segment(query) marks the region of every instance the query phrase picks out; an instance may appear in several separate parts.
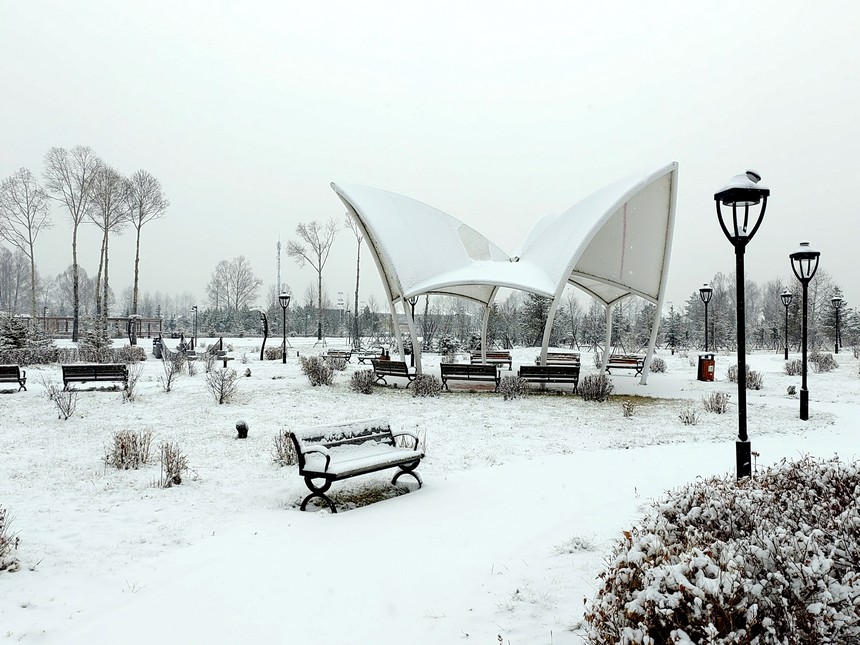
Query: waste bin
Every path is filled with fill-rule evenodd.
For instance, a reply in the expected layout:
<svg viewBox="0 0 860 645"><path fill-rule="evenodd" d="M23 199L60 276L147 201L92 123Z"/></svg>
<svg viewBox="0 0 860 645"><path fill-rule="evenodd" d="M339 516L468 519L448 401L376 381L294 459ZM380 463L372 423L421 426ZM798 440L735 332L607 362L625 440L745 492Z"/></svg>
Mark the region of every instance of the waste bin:
<svg viewBox="0 0 860 645"><path fill-rule="evenodd" d="M700 353L698 363L698 380L703 381L714 381L715 361L715 355L711 353Z"/></svg>
<svg viewBox="0 0 860 645"><path fill-rule="evenodd" d="M153 346L152 353L156 359L162 359L162 346L160 338L153 338Z"/></svg>

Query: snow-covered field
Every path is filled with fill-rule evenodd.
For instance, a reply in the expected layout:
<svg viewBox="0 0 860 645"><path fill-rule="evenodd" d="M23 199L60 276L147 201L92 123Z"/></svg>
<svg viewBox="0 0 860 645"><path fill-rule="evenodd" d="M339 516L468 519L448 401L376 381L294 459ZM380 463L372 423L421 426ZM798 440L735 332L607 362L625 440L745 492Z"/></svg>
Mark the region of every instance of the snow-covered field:
<svg viewBox="0 0 860 645"><path fill-rule="evenodd" d="M44 394L43 380L61 381L57 365L28 367L28 392L0 394L0 504L15 518L11 528L20 538L18 572L0 572L0 638L31 643L303 643L434 644L459 642L555 645L582 642L576 627L606 555L622 530L634 523L649 500L664 490L701 477L733 471L737 416L734 404L724 416L703 412L700 399L711 391L737 392L724 376L735 357L718 355L715 383L698 383L689 358L660 351L668 366L667 374L652 374L646 387L628 373L612 377L618 395L638 395L634 417L624 418L619 400L597 405L569 395L541 394L506 402L492 392L461 389L435 398L415 398L402 387L376 388L371 396L351 392L348 385L355 361L328 387L311 387L292 356L287 363L258 361L261 339L232 339L233 368L243 374L237 402L219 406L206 390L202 364L196 376L182 375L168 394L160 387L161 362L148 357L134 402L124 404L120 391L81 383L76 414L64 422ZM298 511L295 505L308 492L294 467L278 467L272 460L273 438L280 430L374 416L389 417L393 427L413 427L427 437L422 490L336 514ZM764 373L764 390L748 393L749 434L760 466L805 454L857 458L860 383L857 360L848 352L839 354L839 370L809 375L811 419L798 420L798 399L785 393L801 379L783 375L781 355L752 354L749 366ZM156 441L178 441L193 470L179 487L160 489L157 449L150 464L137 471L108 470L101 461L115 430L153 430ZM390 481L392 470L335 484L332 492ZM701 411L698 425L683 426L678 414L692 403ZM302 355L319 352L312 339L290 339ZM537 349L514 350L515 365L533 361ZM250 426L249 438L237 441L234 424L243 419ZM425 369L438 372L438 356L424 355ZM597 371L586 354L583 372Z"/></svg>

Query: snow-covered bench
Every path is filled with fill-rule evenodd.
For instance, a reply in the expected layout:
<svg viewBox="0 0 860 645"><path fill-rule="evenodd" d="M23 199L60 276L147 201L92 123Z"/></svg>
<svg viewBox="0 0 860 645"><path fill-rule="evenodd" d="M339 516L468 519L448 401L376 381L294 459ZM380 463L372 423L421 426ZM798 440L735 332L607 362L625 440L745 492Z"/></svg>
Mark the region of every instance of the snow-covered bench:
<svg viewBox="0 0 860 645"><path fill-rule="evenodd" d="M406 387L408 388L416 377L415 368L409 368L404 361L399 361L372 359L371 361L374 371L375 383L381 382L386 385L388 384L385 378L386 376L407 378L408 382Z"/></svg>
<svg viewBox="0 0 860 645"><path fill-rule="evenodd" d="M611 354L607 363L606 373L611 374L611 369L628 369L635 370L635 375L640 375L644 367L644 357L632 354L623 355L619 354Z"/></svg>
<svg viewBox="0 0 860 645"><path fill-rule="evenodd" d="M421 487L423 482L415 470L425 454L419 448L419 439L415 433L407 430L392 432L389 422L385 419L377 418L319 426L289 433L298 457L299 472L311 492L301 503L300 509L304 511L309 501L314 498L321 498L336 513L335 504L326 494L333 482L390 468L400 468L391 481L393 486L402 474L411 474ZM411 439L412 447L400 447L396 445L396 437L405 436Z"/></svg>
<svg viewBox="0 0 860 645"><path fill-rule="evenodd" d="M128 388L128 367L124 364L65 364L61 366L64 386L64 390L68 390L69 383L74 382L96 382L111 381L122 382L124 388Z"/></svg>
<svg viewBox="0 0 860 645"><path fill-rule="evenodd" d="M510 351L501 351L495 350L486 352L486 361L483 360L481 350L472 350L470 353L470 364L485 364L502 365L507 364L508 370L512 370L512 359Z"/></svg>
<svg viewBox="0 0 860 645"><path fill-rule="evenodd" d="M19 393L22 389L26 391L25 382L26 384L26 371L20 369L20 367L16 364L12 364L8 365L0 365L0 382L11 382L19 384Z"/></svg>

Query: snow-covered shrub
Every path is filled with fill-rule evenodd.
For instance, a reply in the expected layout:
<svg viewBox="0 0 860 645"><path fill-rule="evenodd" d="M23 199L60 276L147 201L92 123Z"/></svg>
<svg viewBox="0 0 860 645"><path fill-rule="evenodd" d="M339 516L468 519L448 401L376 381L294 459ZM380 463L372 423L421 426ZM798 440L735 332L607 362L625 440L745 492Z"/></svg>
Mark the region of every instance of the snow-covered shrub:
<svg viewBox="0 0 860 645"><path fill-rule="evenodd" d="M666 373L666 362L662 358L658 357L653 357L649 370L650 372L661 373Z"/></svg>
<svg viewBox="0 0 860 645"><path fill-rule="evenodd" d="M763 385L763 375L759 372L752 370L750 370L749 365L745 365L746 375L746 389L761 390ZM728 368L727 373L728 380L733 383L738 383L739 372L738 365L734 364Z"/></svg>
<svg viewBox="0 0 860 645"><path fill-rule="evenodd" d="M812 363L813 369L816 373L820 373L829 372L839 367L839 366L832 353L828 353L814 352L809 355L809 361Z"/></svg>
<svg viewBox="0 0 860 645"><path fill-rule="evenodd" d="M355 372L351 375L350 382L350 389L355 392L365 394L371 394L376 380L372 369L363 369Z"/></svg>
<svg viewBox="0 0 860 645"><path fill-rule="evenodd" d="M767 470L756 478L737 481L733 475L695 482L666 494L653 504L639 525L624 533L608 561L595 597L587 603L585 618L589 643L699 643L715 645L742 643L860 643L860 577L855 564L860 560L860 508L855 501L860 485L860 464L807 458Z"/></svg>
<svg viewBox="0 0 860 645"><path fill-rule="evenodd" d="M300 364L302 372L307 376L312 386L329 385L333 384L334 372L333 368L324 358L317 356L304 356L300 358Z"/></svg>
<svg viewBox="0 0 860 645"><path fill-rule="evenodd" d="M347 363L346 359L338 357L329 357L327 356L322 359L334 370L339 371L345 371Z"/></svg>
<svg viewBox="0 0 860 645"><path fill-rule="evenodd" d="M212 394L219 405L232 402L238 390L238 376L235 370L231 369L215 369L206 374L205 378L207 390Z"/></svg>
<svg viewBox="0 0 860 645"><path fill-rule="evenodd" d="M121 430L114 433L112 443L107 449L103 459L105 464L120 469L137 469L142 465L149 462L153 431L145 431Z"/></svg>
<svg viewBox="0 0 860 645"><path fill-rule="evenodd" d="M574 536L553 547L553 551L559 555L572 554L586 552L595 550L595 546L591 540L578 536Z"/></svg>
<svg viewBox="0 0 860 645"><path fill-rule="evenodd" d="M500 380L498 391L503 397L503 401L512 400L524 396L528 391L528 383L526 380L514 375L505 375Z"/></svg>
<svg viewBox="0 0 860 645"><path fill-rule="evenodd" d="M127 363L125 364L140 362L146 360L146 352L143 347L127 345L111 350L111 362L122 363Z"/></svg>
<svg viewBox="0 0 860 645"><path fill-rule="evenodd" d="M182 477L189 469L186 455L182 451L180 446L175 442L163 442L160 447L161 464L160 477L157 485L163 488L171 487L182 483Z"/></svg>
<svg viewBox="0 0 860 645"><path fill-rule="evenodd" d="M412 388L413 397L436 397L442 392L442 385L440 381L435 375L429 374L419 374L413 381L411 386Z"/></svg>
<svg viewBox="0 0 860 645"><path fill-rule="evenodd" d="M0 571L7 570L13 571L17 569L18 560L12 556L12 551L17 548L18 538L13 536L9 528L11 522L11 518L5 508L0 507Z"/></svg>
<svg viewBox="0 0 860 645"><path fill-rule="evenodd" d="M593 401L602 402L607 400L615 388L611 381L606 375L595 374L585 375L578 385L578 393L584 401Z"/></svg>
<svg viewBox="0 0 860 645"><path fill-rule="evenodd" d="M169 354L162 354L162 368L163 374L158 377L164 392L170 392L175 381L181 373L182 366L185 360L182 354L177 352Z"/></svg>
<svg viewBox="0 0 860 645"><path fill-rule="evenodd" d="M712 392L702 399L703 406L706 411L718 414L726 413L730 396L729 394L722 392Z"/></svg>
<svg viewBox="0 0 860 645"><path fill-rule="evenodd" d="M283 346L276 346L265 349L264 354L265 360L283 360Z"/></svg>
<svg viewBox="0 0 860 645"><path fill-rule="evenodd" d="M629 418L634 416L636 407L634 401L627 399L621 402L622 413L625 418Z"/></svg>
<svg viewBox="0 0 860 645"><path fill-rule="evenodd" d="M273 461L280 466L294 465L298 463L297 455L293 441L289 437L289 430L283 430L274 437L273 444Z"/></svg>
<svg viewBox="0 0 860 645"><path fill-rule="evenodd" d="M802 361L799 359L792 359L784 363L784 373L789 376L798 376L802 374Z"/></svg>
<svg viewBox="0 0 860 645"><path fill-rule="evenodd" d="M446 334L439 338L437 342L437 352L448 358L450 360L452 360L456 353L460 348L460 342L452 336Z"/></svg>
<svg viewBox="0 0 860 645"><path fill-rule="evenodd" d="M679 420L686 426L693 425L697 425L699 418L699 412L695 408L692 403L688 403L682 410L679 415Z"/></svg>
<svg viewBox="0 0 860 645"><path fill-rule="evenodd" d="M126 386L122 393L124 403L135 401L137 393L136 386L142 374L142 366L138 363L127 364L127 381Z"/></svg>
<svg viewBox="0 0 860 645"><path fill-rule="evenodd" d="M0 364L16 364L20 366L51 364L59 362L60 350L54 347L27 347L16 349L4 349L0 348ZM78 350L74 350L76 354Z"/></svg>
<svg viewBox="0 0 860 645"><path fill-rule="evenodd" d="M103 363L113 362L114 354L111 347L113 342L108 333L107 324L106 319L96 318L86 327L78 343L78 348L80 357L84 362Z"/></svg>
<svg viewBox="0 0 860 645"><path fill-rule="evenodd" d="M738 383L738 364L732 364L727 370L727 378L730 382L734 383Z"/></svg>
<svg viewBox="0 0 860 645"><path fill-rule="evenodd" d="M45 395L55 406L58 412L58 419L67 420L75 413L78 397L78 393L73 390L67 390L58 384L44 377L44 374L41 381L45 390Z"/></svg>

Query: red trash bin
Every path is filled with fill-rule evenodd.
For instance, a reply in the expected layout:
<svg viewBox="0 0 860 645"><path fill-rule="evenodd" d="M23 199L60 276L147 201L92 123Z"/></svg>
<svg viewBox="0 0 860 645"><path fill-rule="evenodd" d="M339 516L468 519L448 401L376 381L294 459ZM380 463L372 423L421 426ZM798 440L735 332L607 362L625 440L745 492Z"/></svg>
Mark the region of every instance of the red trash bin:
<svg viewBox="0 0 860 645"><path fill-rule="evenodd" d="M703 381L714 381L715 363L715 355L711 353L700 353L698 363L698 380Z"/></svg>

